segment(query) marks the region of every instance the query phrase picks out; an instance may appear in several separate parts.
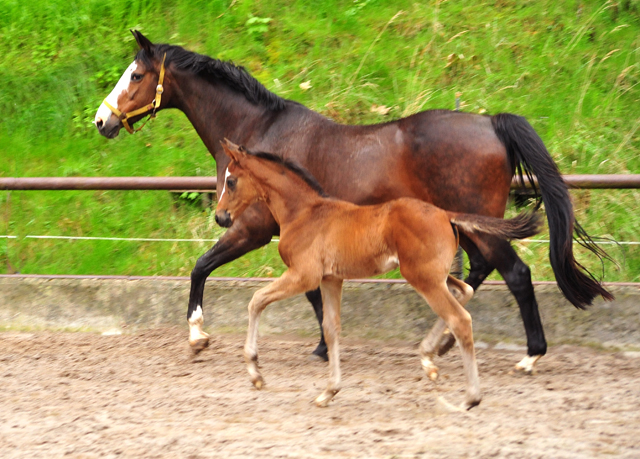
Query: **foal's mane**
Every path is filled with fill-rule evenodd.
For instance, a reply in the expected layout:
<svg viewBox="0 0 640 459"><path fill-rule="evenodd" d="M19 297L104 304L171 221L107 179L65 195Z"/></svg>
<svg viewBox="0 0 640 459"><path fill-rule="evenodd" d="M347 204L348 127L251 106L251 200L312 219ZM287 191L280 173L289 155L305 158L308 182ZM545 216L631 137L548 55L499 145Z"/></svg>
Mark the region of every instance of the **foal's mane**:
<svg viewBox="0 0 640 459"><path fill-rule="evenodd" d="M208 80L223 83L228 87L242 94L251 102L258 105L262 105L271 110L279 111L285 108L287 100L269 91L256 79L247 72L244 67L186 50L179 46L164 44L155 44L152 49L154 55L150 57L144 49L140 49L136 56L136 60L140 60L146 65L150 65L151 57L160 60L166 52L166 66L170 63L174 65L179 69L189 71Z"/></svg>
<svg viewBox="0 0 640 459"><path fill-rule="evenodd" d="M281 165L298 176L319 195L323 197L330 197L323 189L314 176L306 169L293 160L283 158L274 154L265 152L254 152L246 151L249 155Z"/></svg>

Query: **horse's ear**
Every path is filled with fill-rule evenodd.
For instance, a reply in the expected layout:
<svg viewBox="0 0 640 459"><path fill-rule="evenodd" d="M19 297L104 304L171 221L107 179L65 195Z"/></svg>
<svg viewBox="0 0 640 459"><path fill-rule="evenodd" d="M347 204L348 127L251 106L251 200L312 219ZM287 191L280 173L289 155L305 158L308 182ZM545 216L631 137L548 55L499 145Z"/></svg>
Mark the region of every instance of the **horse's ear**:
<svg viewBox="0 0 640 459"><path fill-rule="evenodd" d="M150 40L145 37L140 31L136 30L130 30L133 35L140 49L142 49L146 52L150 54L152 49L153 45Z"/></svg>

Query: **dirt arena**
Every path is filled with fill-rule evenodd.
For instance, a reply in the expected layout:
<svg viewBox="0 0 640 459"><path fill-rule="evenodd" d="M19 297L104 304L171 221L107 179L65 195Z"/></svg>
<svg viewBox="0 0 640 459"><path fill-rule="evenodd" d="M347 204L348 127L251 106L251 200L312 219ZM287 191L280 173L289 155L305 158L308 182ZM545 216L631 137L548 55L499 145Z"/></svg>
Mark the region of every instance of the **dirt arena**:
<svg viewBox="0 0 640 459"><path fill-rule="evenodd" d="M312 340L293 337L265 336L259 340L262 370L267 384L263 391L252 389L242 359L242 335L217 335L210 348L195 358L188 353L185 329L167 328L142 331L133 335L104 336L86 333L0 333L0 449L4 458L70 457L74 458L145 457L154 458L447 458L470 457L541 458L640 457L640 360L637 353L613 353L572 346L552 347L534 376L513 375L511 368L524 352L488 347L477 351L484 400L480 406L467 413L449 412L441 398L456 404L462 400L464 384L460 359L457 351L439 360L442 378L434 385L422 375L415 344L344 340L342 348L343 389L326 410L309 403L325 387L327 365L307 358L314 345Z"/></svg>

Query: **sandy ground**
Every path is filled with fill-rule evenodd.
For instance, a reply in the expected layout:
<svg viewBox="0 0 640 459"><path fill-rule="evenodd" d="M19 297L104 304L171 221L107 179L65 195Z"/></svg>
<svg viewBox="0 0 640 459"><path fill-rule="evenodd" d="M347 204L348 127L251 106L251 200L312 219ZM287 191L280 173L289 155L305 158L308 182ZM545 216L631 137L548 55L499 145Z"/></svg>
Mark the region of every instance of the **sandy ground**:
<svg viewBox="0 0 640 459"><path fill-rule="evenodd" d="M571 346L552 347L534 376L514 375L510 370L523 352L493 348L479 349L478 360L484 399L480 406L467 413L448 413L439 397L456 404L462 401L464 383L458 351L438 360L442 377L436 385L422 376L415 343L389 343L343 340L342 352L343 388L328 408L320 409L309 403L325 386L327 365L306 358L313 348L312 340L289 337L260 337L260 359L267 386L260 392L251 387L242 358L242 335L217 335L211 347L195 358L188 351L184 329L152 329L133 335L106 336L84 333L0 333L0 455L4 458L72 457L79 458L140 457L229 458L368 458L429 458L486 457L523 458L640 457L640 360L637 353L612 353Z"/></svg>

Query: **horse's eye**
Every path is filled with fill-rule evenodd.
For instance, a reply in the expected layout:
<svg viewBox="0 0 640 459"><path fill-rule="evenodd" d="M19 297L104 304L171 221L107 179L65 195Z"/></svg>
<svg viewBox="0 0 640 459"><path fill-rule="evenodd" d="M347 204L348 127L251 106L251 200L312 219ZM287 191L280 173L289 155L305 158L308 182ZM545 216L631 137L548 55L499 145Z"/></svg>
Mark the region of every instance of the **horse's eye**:
<svg viewBox="0 0 640 459"><path fill-rule="evenodd" d="M227 179L227 187L228 187L230 191L233 191L235 189L236 183L236 179L231 177Z"/></svg>
<svg viewBox="0 0 640 459"><path fill-rule="evenodd" d="M131 76L131 81L137 82L138 81L142 80L143 76L144 75L140 74L133 73Z"/></svg>

